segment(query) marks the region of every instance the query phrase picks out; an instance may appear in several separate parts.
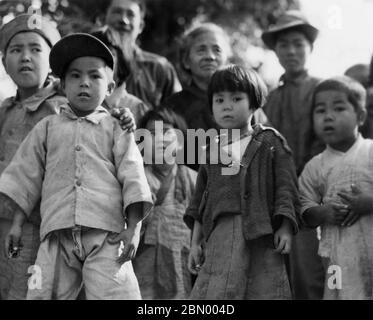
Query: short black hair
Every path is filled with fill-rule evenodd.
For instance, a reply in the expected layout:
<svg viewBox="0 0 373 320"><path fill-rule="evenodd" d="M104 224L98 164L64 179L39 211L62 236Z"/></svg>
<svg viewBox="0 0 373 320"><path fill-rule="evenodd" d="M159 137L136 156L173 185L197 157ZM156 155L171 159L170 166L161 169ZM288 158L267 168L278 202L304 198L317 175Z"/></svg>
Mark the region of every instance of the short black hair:
<svg viewBox="0 0 373 320"><path fill-rule="evenodd" d="M362 84L354 79L347 76L337 76L325 80L321 82L315 87L313 95L312 104L312 115L315 108L315 98L317 94L323 91L333 90L334 91L344 92L347 96L349 102L353 105L356 112L358 113L366 111L366 91Z"/></svg>
<svg viewBox="0 0 373 320"><path fill-rule="evenodd" d="M147 125L150 121L161 121L165 123L173 126L173 128L181 130L185 138L187 131L187 125L183 117L175 112L171 108L161 106L155 110L151 110L146 113L142 118L139 123L139 128L145 129Z"/></svg>
<svg viewBox="0 0 373 320"><path fill-rule="evenodd" d="M141 16L143 19L146 15L147 11L146 2L146 0L128 0L130 1L138 4L139 8L140 8ZM109 8L112 4L113 0L108 0L110 1L106 1L106 5L104 9L104 11L106 14Z"/></svg>
<svg viewBox="0 0 373 320"><path fill-rule="evenodd" d="M212 111L212 99L214 93L225 91L236 92L244 92L248 94L250 106L251 109L256 110L260 108L264 105L267 94L267 88L260 76L252 69L248 69L238 65L232 64L214 72L208 87L208 98L210 110Z"/></svg>

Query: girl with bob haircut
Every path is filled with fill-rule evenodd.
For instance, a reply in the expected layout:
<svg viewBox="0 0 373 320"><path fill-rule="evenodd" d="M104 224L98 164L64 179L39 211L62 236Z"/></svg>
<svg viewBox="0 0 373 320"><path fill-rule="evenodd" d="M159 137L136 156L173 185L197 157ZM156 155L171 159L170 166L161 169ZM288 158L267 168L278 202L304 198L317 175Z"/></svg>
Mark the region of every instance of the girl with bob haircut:
<svg viewBox="0 0 373 320"><path fill-rule="evenodd" d="M297 178L291 152L284 138L274 129L265 127L259 124L252 126L251 121L255 110L261 108L265 100L266 88L256 72L236 65L230 65L216 72L212 77L208 90L208 94L210 109L218 126L228 132L228 139L217 139L215 147L211 143L208 149L215 148L220 153L231 152L232 163L228 167L237 169L228 174L223 174L223 169L228 166L219 161L215 164L208 160L206 165L201 165L198 174L195 194L184 218L188 226L193 229L188 267L191 272L198 275L190 297L192 299L291 299L290 289L284 262L284 254L290 253L292 237L298 230L296 214L298 205ZM233 129L239 129L240 135L234 139Z"/></svg>

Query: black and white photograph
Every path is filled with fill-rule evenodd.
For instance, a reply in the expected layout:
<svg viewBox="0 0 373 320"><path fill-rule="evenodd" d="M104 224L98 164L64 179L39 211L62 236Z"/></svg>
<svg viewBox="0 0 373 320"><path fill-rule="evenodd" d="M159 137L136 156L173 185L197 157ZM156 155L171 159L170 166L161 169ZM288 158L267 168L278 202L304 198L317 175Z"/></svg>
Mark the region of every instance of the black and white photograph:
<svg viewBox="0 0 373 320"><path fill-rule="evenodd" d="M141 319L214 315L237 320L240 300L373 300L373 37L368 36L373 27L373 0L0 0L0 300L132 300L131 309Z"/></svg>

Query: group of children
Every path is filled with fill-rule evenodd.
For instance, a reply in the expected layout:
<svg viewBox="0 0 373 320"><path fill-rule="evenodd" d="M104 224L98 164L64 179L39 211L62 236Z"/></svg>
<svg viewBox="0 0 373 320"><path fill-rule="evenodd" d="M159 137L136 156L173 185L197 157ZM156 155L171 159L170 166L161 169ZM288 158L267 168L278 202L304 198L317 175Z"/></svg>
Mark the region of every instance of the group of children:
<svg viewBox="0 0 373 320"><path fill-rule="evenodd" d="M358 133L366 118L366 91L358 82L348 77L335 77L324 81L308 76L304 66L318 32L300 12L288 11L263 36L263 40L277 55L285 70L281 85L267 97L267 88L256 72L238 65L227 65L230 48L223 30L214 24L206 24L186 32L181 62L190 75L190 85L167 99L162 107L147 106L135 97L128 98L125 85L131 71L121 59L121 48L106 29L91 34L75 33L61 39L56 29L43 17L41 29L28 29L28 15L19 16L2 27L0 45L5 69L17 86L17 96L6 100L0 108L0 243L4 253L0 259L0 299L75 299L83 292L86 299L321 299L373 299L373 293L373 195L373 142ZM176 161L183 144L176 131L185 133L188 128L205 129L213 128L224 129L205 149L207 163L191 164L199 173ZM145 151L151 149L152 161L145 164L131 129L134 123L151 133L141 142ZM341 269L339 286L330 286L330 266L337 266ZM40 275L40 287L28 280L31 265L39 271L31 274L30 280ZM123 111L116 112L118 107L129 107L133 113L131 121ZM231 160L230 165L221 160L225 153ZM321 228L321 239L316 236L316 227ZM60 81L49 76L49 67ZM162 123L163 131L159 132L157 123Z"/></svg>

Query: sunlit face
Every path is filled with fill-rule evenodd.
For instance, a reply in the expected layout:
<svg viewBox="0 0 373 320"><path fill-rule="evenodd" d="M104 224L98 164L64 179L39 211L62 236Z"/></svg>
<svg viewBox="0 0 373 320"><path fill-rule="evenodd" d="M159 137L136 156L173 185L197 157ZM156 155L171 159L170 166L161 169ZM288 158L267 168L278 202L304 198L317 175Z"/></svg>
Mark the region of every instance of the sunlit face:
<svg viewBox="0 0 373 320"><path fill-rule="evenodd" d="M221 34L212 32L205 32L197 37L193 43L187 56L184 61L184 67L190 71L192 78L197 79L197 82L208 82L215 71L227 63L229 49L229 45L226 40Z"/></svg>
<svg viewBox="0 0 373 320"><path fill-rule="evenodd" d="M112 2L106 13L106 24L110 27L118 32L122 35L126 36L133 41L135 41L143 29L144 23L139 4L134 1L128 0L112 0Z"/></svg>
<svg viewBox="0 0 373 320"><path fill-rule="evenodd" d="M297 73L304 70L306 62L311 52L312 48L310 42L302 32L294 31L288 31L280 34L277 39L275 49L278 58L280 63L287 73Z"/></svg>
<svg viewBox="0 0 373 320"><path fill-rule="evenodd" d="M93 110L103 103L103 101L107 95L111 94L115 86L115 84L111 78L110 72L104 61L102 59L95 57L81 57L72 61L67 70L64 78L63 85L67 98L73 107L78 110L84 112Z"/></svg>
<svg viewBox="0 0 373 320"><path fill-rule="evenodd" d="M181 147L178 141L177 133L172 125L165 123L161 121L156 121L152 120L147 123L146 128L151 134L151 139L145 137L144 146L145 150L152 150L153 164L155 160L157 154L157 159L162 159L164 162L169 164L175 162L176 152ZM162 128L162 130L159 129Z"/></svg>
<svg viewBox="0 0 373 320"><path fill-rule="evenodd" d="M358 114L355 110L354 106L349 102L346 93L334 90L328 90L317 93L315 97L315 107L313 113L314 129L318 137L322 139L324 143L337 150L345 152L352 146L356 139L358 134L358 126L362 125L364 120L364 113Z"/></svg>
<svg viewBox="0 0 373 320"><path fill-rule="evenodd" d="M253 112L250 108L250 104L248 94L244 92L234 92L224 91L214 93L212 99L212 109L215 121L221 128L232 129L247 129L247 127L250 122Z"/></svg>
<svg viewBox="0 0 373 320"><path fill-rule="evenodd" d="M49 54L51 49L44 38L35 32L22 32L15 35L11 40L8 45L4 59L4 66L6 71L20 89L33 89L37 90L43 86L47 78L49 71Z"/></svg>

